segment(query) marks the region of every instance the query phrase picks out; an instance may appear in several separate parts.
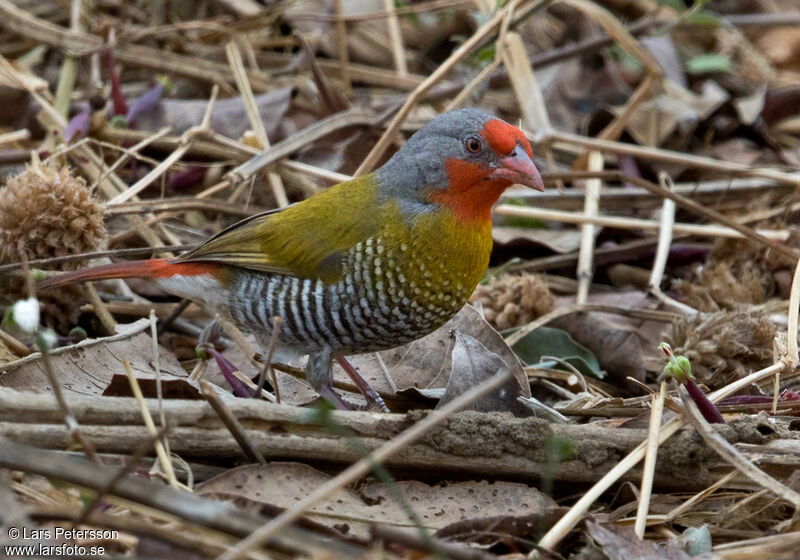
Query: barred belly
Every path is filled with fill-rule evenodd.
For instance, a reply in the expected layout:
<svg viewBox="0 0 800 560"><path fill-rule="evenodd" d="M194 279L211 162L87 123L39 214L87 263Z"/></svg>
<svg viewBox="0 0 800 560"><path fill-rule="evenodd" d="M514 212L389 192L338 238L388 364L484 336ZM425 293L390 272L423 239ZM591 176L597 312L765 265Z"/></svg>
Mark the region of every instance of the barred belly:
<svg viewBox="0 0 800 560"><path fill-rule="evenodd" d="M235 322L255 333L269 336L273 328L273 317L280 317L283 321L279 336L281 343L309 352L321 347L329 347L341 353L358 353L385 349L401 345L421 337L446 322L447 317L434 321L434 315L416 312L400 302L393 302L385 296L374 301L368 299L370 292L365 286L349 284L343 281L327 285L320 280L303 279L281 275L242 271L239 276L229 304L230 313Z"/></svg>
<svg viewBox="0 0 800 560"><path fill-rule="evenodd" d="M400 269L375 271L381 261L365 253L347 256L342 280L329 284L317 279L303 279L286 275L240 271L230 293L229 310L233 320L262 338L268 338L272 331L274 317L280 317L283 321L279 336L282 343L307 353L324 346L345 354L366 352L392 348L420 338L444 324L463 305L471 290L456 294L446 289L434 294L429 287L418 287L413 281L408 282ZM355 247L356 252L367 247Z"/></svg>

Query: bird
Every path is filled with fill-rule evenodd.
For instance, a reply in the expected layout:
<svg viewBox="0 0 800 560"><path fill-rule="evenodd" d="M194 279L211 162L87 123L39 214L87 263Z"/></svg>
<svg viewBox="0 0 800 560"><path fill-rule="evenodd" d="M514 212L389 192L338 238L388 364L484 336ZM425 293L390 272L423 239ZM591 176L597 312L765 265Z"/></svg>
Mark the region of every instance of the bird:
<svg viewBox="0 0 800 560"><path fill-rule="evenodd" d="M287 208L260 213L237 222L182 256L113 263L51 277L39 283L45 289L79 282L124 278L150 278L167 292L199 303L250 333L266 348L272 335L276 316L280 318L276 359L286 359L308 355L305 371L306 380L324 398L338 408L351 408L333 389L332 361L336 358L350 375L358 375L345 356L389 349L417 340L439 328L460 310L486 272L493 244L491 208L507 188L517 183L543 192L543 181L533 161L532 148L522 130L482 110L467 108L441 113L418 130L377 170L337 184Z"/></svg>

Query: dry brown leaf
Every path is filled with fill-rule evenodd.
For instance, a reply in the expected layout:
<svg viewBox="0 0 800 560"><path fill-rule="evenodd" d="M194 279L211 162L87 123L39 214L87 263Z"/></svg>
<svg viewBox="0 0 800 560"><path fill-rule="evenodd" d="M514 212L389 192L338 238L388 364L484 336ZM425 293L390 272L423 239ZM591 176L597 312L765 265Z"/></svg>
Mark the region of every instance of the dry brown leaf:
<svg viewBox="0 0 800 560"><path fill-rule="evenodd" d="M450 331L455 329L476 339L489 350L497 355L512 368L512 372L522 388L523 396L529 397L530 393L527 378L519 361L500 334L487 323L476 309L466 304L457 315L440 328L424 338L397 348L380 352L380 362L374 353L352 356L351 361L370 384L377 389L391 392L395 390L400 391L414 387L420 389L442 388L447 385L451 369L451 355L453 344ZM336 365L334 370L341 372L336 378L343 378L344 372Z"/></svg>
<svg viewBox="0 0 800 560"><path fill-rule="evenodd" d="M554 320L550 325L566 330L576 341L589 349L597 358L602 368L608 372L609 378L622 388L631 385L625 380L629 376L644 382L646 371L639 329L643 320L617 315L591 312L589 313L573 313ZM648 295L641 291L630 291L604 294L594 294L589 297L589 303L612 305L630 309L647 306ZM563 302L565 298L558 298Z"/></svg>
<svg viewBox="0 0 800 560"><path fill-rule="evenodd" d="M150 321L145 318L130 324L119 325L117 334L103 338L85 340L73 345L53 350L50 355L53 368L62 388L68 394L101 395L115 375L126 372L121 361L127 360L138 378L152 378L156 375L152 363L152 339L149 332ZM0 367L0 386L39 393L52 391L40 354L36 353ZM186 378L187 374L175 357L166 349L159 347L159 364L163 378Z"/></svg>
<svg viewBox="0 0 800 560"><path fill-rule="evenodd" d="M592 521L587 521L587 530L592 539L598 544L609 560L630 560L634 558L638 560L690 560L690 556L670 540L664 546L650 540L642 540L637 537L632 527L628 526L624 527L611 524L603 526Z"/></svg>
<svg viewBox="0 0 800 560"><path fill-rule="evenodd" d="M506 362L475 339L456 330L453 335L455 340L451 357L452 369L445 391L436 408L440 408L475 386L479 385L501 371L509 369ZM510 412L517 416L530 416L532 411L516 399L524 392L519 380L515 378L508 381L498 388L473 401L464 409L482 412ZM526 379L524 385L529 387Z"/></svg>
<svg viewBox="0 0 800 560"><path fill-rule="evenodd" d="M146 130L157 130L162 127L169 126L174 134L180 134L192 127L200 124L208 106L208 101L203 99L163 99L153 110L138 117L136 123L138 128ZM216 100L209 124L214 131L229 138L239 139L250 127L241 96ZM255 96L256 105L270 140L275 141L277 132L291 101L293 87L285 87Z"/></svg>
<svg viewBox="0 0 800 560"><path fill-rule="evenodd" d="M398 494L411 507L426 528L436 530L462 520L510 515L524 516L542 512L555 507L553 500L536 489L525 484L506 482L467 481L441 486L432 486L418 481L398 481L390 487L383 482L369 481L356 491L343 489L310 509L308 517L319 523L359 537L369 537L369 523L381 523L400 528L414 528L415 525L397 499ZM196 490L199 495L224 499L244 499L255 503L288 508L329 480L330 476L304 464L289 462L273 462L265 466L251 465L229 470L197 486Z"/></svg>
<svg viewBox="0 0 800 560"><path fill-rule="evenodd" d="M563 254L575 251L580 247L581 232L577 229L566 229L552 230L548 229L505 226L494 226L492 232L495 243L502 245L524 246L528 245L543 246L559 254ZM599 234L600 228L596 228Z"/></svg>

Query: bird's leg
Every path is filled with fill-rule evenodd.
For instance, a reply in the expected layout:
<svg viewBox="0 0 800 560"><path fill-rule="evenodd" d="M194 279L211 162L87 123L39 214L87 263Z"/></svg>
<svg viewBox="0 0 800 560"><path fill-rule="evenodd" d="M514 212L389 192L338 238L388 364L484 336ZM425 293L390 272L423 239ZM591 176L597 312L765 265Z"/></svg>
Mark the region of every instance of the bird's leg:
<svg viewBox="0 0 800 560"><path fill-rule="evenodd" d="M343 356L336 356L335 359L348 375L365 397L368 403L368 407L375 408L384 412L390 412L384 401L373 387L361 376L353 365Z"/></svg>
<svg viewBox="0 0 800 560"><path fill-rule="evenodd" d="M306 365L306 379L316 391L338 409L343 410L352 410L355 408L345 401L333 388L332 361L332 352L328 349L315 353L309 354L308 361Z"/></svg>

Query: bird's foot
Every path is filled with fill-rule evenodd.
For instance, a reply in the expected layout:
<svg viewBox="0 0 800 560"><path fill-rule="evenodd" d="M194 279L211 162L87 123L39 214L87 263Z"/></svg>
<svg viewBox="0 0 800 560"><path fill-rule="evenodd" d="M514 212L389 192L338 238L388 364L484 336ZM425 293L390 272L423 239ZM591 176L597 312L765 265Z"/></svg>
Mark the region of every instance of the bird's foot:
<svg viewBox="0 0 800 560"><path fill-rule="evenodd" d="M349 411L357 409L356 407L342 398L334 389L330 384L329 386L323 387L318 391L321 396L332 404L336 409Z"/></svg>
<svg viewBox="0 0 800 560"><path fill-rule="evenodd" d="M376 409L380 411L388 413L390 411L382 398L374 388L370 386L368 382L362 377L351 363L344 356L337 356L336 360L363 394L367 401L368 409Z"/></svg>

